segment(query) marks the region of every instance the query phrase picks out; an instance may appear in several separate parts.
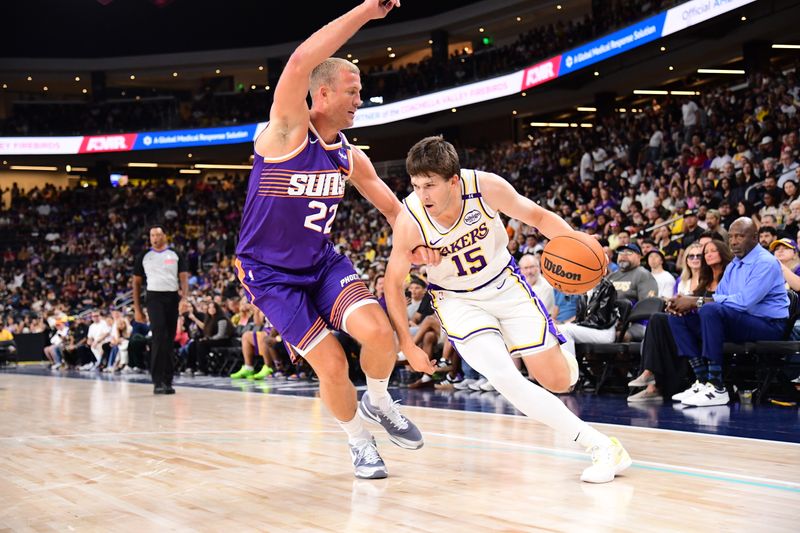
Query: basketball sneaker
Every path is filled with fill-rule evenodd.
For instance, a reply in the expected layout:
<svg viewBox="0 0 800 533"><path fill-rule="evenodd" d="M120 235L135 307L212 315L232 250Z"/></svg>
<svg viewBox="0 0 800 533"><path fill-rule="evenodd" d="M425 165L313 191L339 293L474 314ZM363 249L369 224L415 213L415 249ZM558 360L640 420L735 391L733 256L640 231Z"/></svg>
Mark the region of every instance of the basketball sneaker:
<svg viewBox="0 0 800 533"><path fill-rule="evenodd" d="M672 400L681 402L686 399L698 393L706 386L698 381L695 381L689 388L682 392L676 394L672 396Z"/></svg>
<svg viewBox="0 0 800 533"><path fill-rule="evenodd" d="M401 414L397 406L399 401L392 402L389 398L387 405L383 407L377 407L370 402L368 392L365 392L359 404L358 410L361 417L370 422L381 425L387 431L390 441L402 448L409 449L420 449L424 443L421 433L415 425Z"/></svg>
<svg viewBox="0 0 800 533"><path fill-rule="evenodd" d="M682 405L698 407L712 406L727 405L730 401L729 395L726 388L718 389L711 383L707 383L698 393L682 400Z"/></svg>
<svg viewBox="0 0 800 533"><path fill-rule="evenodd" d="M468 385L469 389L473 390L474 391L481 391L483 386L484 385L488 383L488 379L482 376L479 379Z"/></svg>
<svg viewBox="0 0 800 533"><path fill-rule="evenodd" d="M454 383L454 388L457 390L466 390L470 389L470 385L478 381L477 379L465 378L458 382Z"/></svg>
<svg viewBox="0 0 800 533"><path fill-rule="evenodd" d="M378 453L374 436L369 439L361 439L350 445L350 452L355 471L354 472L355 477L365 479L377 479L386 478L388 474L386 467L382 459Z"/></svg>
<svg viewBox="0 0 800 533"><path fill-rule="evenodd" d="M248 369L242 366L238 371L230 375L230 379L245 379L249 377L254 375L255 373L253 369Z"/></svg>
<svg viewBox="0 0 800 533"><path fill-rule="evenodd" d="M272 368L264 364L258 373L254 373L246 377L249 380L263 380L268 377L274 372Z"/></svg>
<svg viewBox="0 0 800 533"><path fill-rule="evenodd" d="M632 461L628 453L617 439L613 437L610 440L610 445L602 446L594 446L589 450L591 453L592 465L584 470L581 476L582 481L590 483L606 483L612 481L616 475L631 466Z"/></svg>

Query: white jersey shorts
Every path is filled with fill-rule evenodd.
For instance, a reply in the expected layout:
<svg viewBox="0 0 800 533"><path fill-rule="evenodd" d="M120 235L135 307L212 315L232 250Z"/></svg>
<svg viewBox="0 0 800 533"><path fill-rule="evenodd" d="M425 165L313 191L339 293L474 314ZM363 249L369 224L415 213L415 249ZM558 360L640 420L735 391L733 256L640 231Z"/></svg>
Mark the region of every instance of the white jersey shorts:
<svg viewBox="0 0 800 533"><path fill-rule="evenodd" d="M429 286L436 312L450 340L457 344L462 344L472 336L488 333L496 333L501 335L511 355L517 357L533 354L567 341L558 331L542 303L525 280L513 259L493 280L471 291L446 290L434 285Z"/></svg>

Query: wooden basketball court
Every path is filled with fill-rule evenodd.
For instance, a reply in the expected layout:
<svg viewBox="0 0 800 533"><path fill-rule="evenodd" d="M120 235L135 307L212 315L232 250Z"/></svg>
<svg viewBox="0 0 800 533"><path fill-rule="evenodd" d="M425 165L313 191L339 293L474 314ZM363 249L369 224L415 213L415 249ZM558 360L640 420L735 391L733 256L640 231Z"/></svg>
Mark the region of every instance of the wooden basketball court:
<svg viewBox="0 0 800 533"><path fill-rule="evenodd" d="M666 531L740 530L797 531L800 505L800 445L757 440L618 426L599 426L622 440L636 462L624 475L606 486L580 483L579 474L588 463L588 455L543 426L524 417L423 408L405 407L403 411L423 429L427 444L419 451L406 451L392 445L377 426L374 431L391 476L387 480L355 480L344 435L317 399L179 387L175 396L154 396L150 384L3 374L0 378L0 496L0 531L304 531Z"/></svg>

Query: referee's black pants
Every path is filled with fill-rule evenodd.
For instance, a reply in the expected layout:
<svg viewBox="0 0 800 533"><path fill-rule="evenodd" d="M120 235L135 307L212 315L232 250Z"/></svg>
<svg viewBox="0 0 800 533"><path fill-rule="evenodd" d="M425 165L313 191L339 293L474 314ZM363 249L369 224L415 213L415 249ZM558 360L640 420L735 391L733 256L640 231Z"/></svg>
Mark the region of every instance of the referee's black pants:
<svg viewBox="0 0 800 533"><path fill-rule="evenodd" d="M162 384L171 385L173 378L173 366L174 340L176 332L178 316L178 305L180 298L178 292L167 292L147 291L146 298L146 306L149 318L152 335L151 354L151 362L150 369L153 383L157 385Z"/></svg>

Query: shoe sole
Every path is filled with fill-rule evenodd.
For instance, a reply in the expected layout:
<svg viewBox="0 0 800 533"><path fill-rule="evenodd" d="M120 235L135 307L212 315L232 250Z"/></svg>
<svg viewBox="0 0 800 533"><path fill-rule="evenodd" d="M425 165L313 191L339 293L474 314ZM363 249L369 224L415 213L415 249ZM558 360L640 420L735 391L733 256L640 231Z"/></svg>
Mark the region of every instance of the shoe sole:
<svg viewBox="0 0 800 533"><path fill-rule="evenodd" d="M414 442L398 438L387 431L387 436L392 443L404 449L415 450L423 447L425 441ZM363 407L363 404L359 402L358 412L362 419L377 425L385 429L378 419Z"/></svg>
<svg viewBox="0 0 800 533"><path fill-rule="evenodd" d="M354 473L354 476L359 479L383 479L389 476L387 470L377 470L368 474L362 475L357 472Z"/></svg>
<svg viewBox="0 0 800 533"><path fill-rule="evenodd" d="M681 402L682 405L689 407L704 407L717 406L726 405L730 403L730 398L729 400L710 403L701 403L703 404L691 403Z"/></svg>

